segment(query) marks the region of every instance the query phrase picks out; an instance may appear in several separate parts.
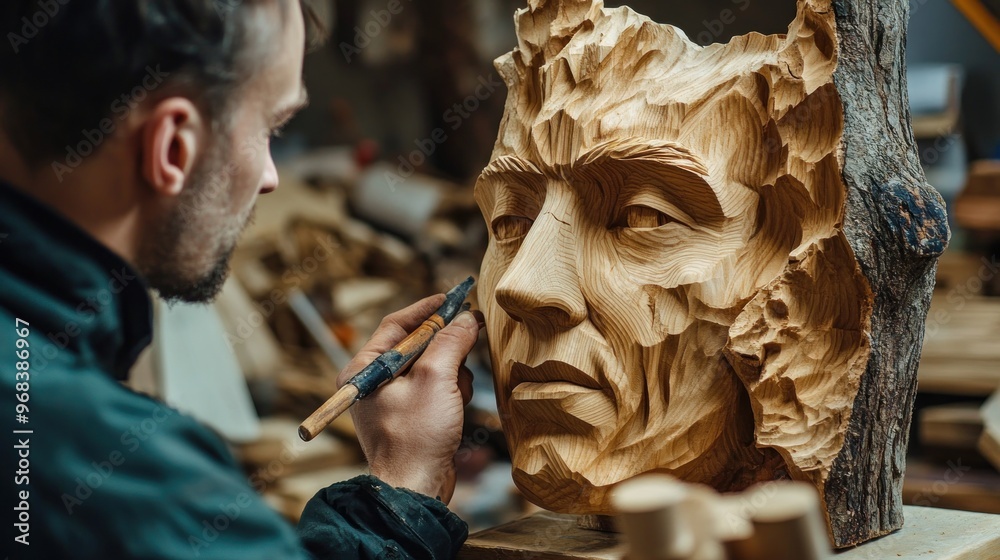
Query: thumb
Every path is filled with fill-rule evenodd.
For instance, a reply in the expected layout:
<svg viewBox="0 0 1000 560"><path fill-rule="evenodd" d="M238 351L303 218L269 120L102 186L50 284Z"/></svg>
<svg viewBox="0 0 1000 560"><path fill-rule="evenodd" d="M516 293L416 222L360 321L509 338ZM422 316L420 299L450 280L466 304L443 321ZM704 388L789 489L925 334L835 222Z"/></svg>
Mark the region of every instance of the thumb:
<svg viewBox="0 0 1000 560"><path fill-rule="evenodd" d="M463 312L454 319L452 323L437 333L431 343L417 362L413 367L418 378L445 376L449 378L454 378L463 362L477 342L481 324L477 316L470 312Z"/></svg>

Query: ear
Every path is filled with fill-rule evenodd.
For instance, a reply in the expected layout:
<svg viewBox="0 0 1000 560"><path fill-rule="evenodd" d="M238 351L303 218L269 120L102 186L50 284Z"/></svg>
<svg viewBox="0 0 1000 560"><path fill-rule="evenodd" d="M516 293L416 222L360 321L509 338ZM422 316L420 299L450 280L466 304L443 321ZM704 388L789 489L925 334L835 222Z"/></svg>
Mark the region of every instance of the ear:
<svg viewBox="0 0 1000 560"><path fill-rule="evenodd" d="M156 193L161 196L177 196L183 189L194 165L204 148L207 135L206 123L197 107L191 100L181 97L171 97L158 102L153 108L142 129L141 160L141 170L143 177Z"/></svg>

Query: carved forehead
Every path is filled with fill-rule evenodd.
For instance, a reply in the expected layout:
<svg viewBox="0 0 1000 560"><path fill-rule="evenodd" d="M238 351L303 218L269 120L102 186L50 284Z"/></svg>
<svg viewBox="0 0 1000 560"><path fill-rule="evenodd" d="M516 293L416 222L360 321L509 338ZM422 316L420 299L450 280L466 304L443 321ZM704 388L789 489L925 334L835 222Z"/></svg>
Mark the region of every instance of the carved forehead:
<svg viewBox="0 0 1000 560"><path fill-rule="evenodd" d="M738 119L757 131L806 96L810 83L804 67L809 60L815 67L831 61L833 53L811 58L799 46L797 28L787 36L752 34L735 38L726 45L697 46L675 27L654 22L628 8L605 9L602 2L570 0L535 0L517 14L518 48L497 61L497 67L509 86L507 114L517 113L518 119L504 119L494 155L525 154L548 165L568 164L595 147L614 138L634 137L681 143L697 151L703 145L726 146L740 143L705 139L704 135L746 134L746 128L706 126L705 119ZM776 81L792 81L782 87L785 99L772 99L772 87ZM811 37L817 29L808 29Z"/></svg>

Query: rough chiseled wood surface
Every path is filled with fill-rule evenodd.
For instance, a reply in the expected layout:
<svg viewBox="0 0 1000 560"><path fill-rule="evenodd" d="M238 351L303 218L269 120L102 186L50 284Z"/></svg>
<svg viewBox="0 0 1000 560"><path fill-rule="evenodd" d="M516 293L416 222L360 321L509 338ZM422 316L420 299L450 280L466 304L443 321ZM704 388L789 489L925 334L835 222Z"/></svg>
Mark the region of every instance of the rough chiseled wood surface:
<svg viewBox="0 0 1000 560"><path fill-rule="evenodd" d="M477 184L477 199L492 232L479 293L487 314L499 405L513 456L515 481L532 501L555 512L609 515L609 490L615 483L655 469L726 491L785 476L814 483L824 499L834 543L846 547L899 528L902 521L901 480L920 346L935 261L948 237L940 199L924 184L906 114L903 52L906 2L801 0L787 36L751 34L703 49L672 26L657 24L627 8L607 9L594 0L532 0L517 15L519 47L496 63L511 92L493 157Z"/></svg>

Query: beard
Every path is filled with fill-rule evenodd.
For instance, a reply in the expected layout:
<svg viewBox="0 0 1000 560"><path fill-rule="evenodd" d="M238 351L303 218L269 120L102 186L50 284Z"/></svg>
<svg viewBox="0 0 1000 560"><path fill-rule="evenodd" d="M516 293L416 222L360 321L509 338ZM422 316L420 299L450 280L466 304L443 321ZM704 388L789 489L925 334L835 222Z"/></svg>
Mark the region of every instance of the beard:
<svg viewBox="0 0 1000 560"><path fill-rule="evenodd" d="M137 268L154 290L167 302L210 303L220 292L229 274L229 263L241 234L253 220L253 207L234 216L231 207L233 185L230 177L224 170L232 152L227 133L217 135L216 143L195 166L185 187L177 198L173 207L164 213L141 244Z"/></svg>

